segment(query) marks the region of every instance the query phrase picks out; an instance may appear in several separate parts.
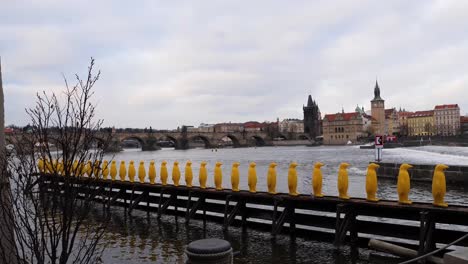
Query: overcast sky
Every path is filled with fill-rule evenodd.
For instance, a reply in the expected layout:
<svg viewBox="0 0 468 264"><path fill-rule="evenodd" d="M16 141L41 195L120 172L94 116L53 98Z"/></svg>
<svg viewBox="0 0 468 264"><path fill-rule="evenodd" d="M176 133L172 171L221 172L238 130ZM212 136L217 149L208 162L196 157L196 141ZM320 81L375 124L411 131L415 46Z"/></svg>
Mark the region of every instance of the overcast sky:
<svg viewBox="0 0 468 264"><path fill-rule="evenodd" d="M310 93L317 102L323 114L354 110L357 104L369 109L377 76L386 107L403 107L409 110L428 110L438 104L459 103L462 114L468 113L468 1L460 0L422 1L274 1L270 0L240 1L73 1L16 1L0 0L0 54L2 62L7 124L26 125L28 121L24 108L33 105L35 93L39 91L60 91L63 87L62 73L72 79L75 72L84 75L91 56L95 58L97 67L102 71L101 79L96 85L96 99L100 116L107 126L134 127L174 128L181 125L197 125L201 123L260 121L303 117L302 107Z"/></svg>

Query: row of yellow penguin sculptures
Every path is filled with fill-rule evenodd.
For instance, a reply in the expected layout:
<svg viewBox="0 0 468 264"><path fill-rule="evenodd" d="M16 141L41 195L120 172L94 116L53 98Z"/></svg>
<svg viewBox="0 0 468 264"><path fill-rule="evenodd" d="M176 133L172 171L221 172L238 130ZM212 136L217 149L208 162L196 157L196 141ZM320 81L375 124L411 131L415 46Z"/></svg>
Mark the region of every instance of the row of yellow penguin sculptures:
<svg viewBox="0 0 468 264"><path fill-rule="evenodd" d="M118 172L115 159L110 163L106 160L101 163L97 161L84 163L73 161L72 166L73 174L79 176L98 177L102 175L103 179L107 180L109 175L114 182L118 173L121 181L126 181L127 174L129 182L134 182L136 173L134 161L130 161L127 169L124 161L120 161L120 166ZM444 202L444 198L446 191L446 183L444 171L449 167L443 164L439 164L435 167L432 184L432 190L435 206L444 207L449 206ZM413 202L409 199L410 185L410 176L408 171L412 166L405 163L400 166L397 182L398 201L402 204L410 204ZM365 187L368 201L374 202L378 202L377 193L378 184L377 179L377 171L379 164L371 163L367 167L366 182ZM340 199L350 199L348 192L348 174L347 169L350 165L346 163L339 164L337 187ZM321 169L325 164L318 162L314 164L312 176L312 187L314 197L318 198L325 197L322 191L323 177ZM63 175L65 168L63 162L39 159L38 164L39 171L42 173L56 173ZM300 195L297 190L298 178L296 168L299 165L293 161L289 166L288 173L288 183L289 195L294 196ZM269 166L267 176L267 185L269 194L276 194L276 181L277 175L276 168L277 164L273 162ZM250 162L248 170L248 180L249 192L256 193L257 180L256 167L256 162ZM232 191L238 192L240 179L239 172L239 162L232 163L231 178ZM214 169L214 182L216 190L223 190L222 183L223 176L222 175L221 162L217 162ZM207 187L207 181L208 175L206 165L208 164L204 161L200 163L199 178L199 186L203 189ZM191 161L187 161L185 168L185 182L187 187L193 187L193 174ZM181 175L179 164L176 160L173 165L172 176L173 186L179 186ZM162 185L167 185L168 175L167 161L162 161L160 171L160 179ZM140 160L138 168L138 178L141 183L144 183L147 175L144 162ZM149 166L148 173L150 184L155 184L156 180L156 171L155 162L151 161Z"/></svg>

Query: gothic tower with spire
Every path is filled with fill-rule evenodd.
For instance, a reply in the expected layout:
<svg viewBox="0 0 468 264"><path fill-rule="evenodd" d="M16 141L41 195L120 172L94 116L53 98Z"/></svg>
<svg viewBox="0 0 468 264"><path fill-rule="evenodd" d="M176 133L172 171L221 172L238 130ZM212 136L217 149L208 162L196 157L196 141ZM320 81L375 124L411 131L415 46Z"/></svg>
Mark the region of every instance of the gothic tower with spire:
<svg viewBox="0 0 468 264"><path fill-rule="evenodd" d="M378 84L377 79L375 84L374 91L374 97L372 101L371 99L371 110L372 122L372 126L374 130L374 134L379 135L383 135L385 132L385 107L384 102L385 102L380 96L380 88Z"/></svg>
<svg viewBox="0 0 468 264"><path fill-rule="evenodd" d="M304 125L304 133L309 134L310 138L315 140L315 136L316 137L321 135L321 114L318 106L316 102L312 99L311 95L309 95L308 98L307 106L303 106L304 120L303 119Z"/></svg>

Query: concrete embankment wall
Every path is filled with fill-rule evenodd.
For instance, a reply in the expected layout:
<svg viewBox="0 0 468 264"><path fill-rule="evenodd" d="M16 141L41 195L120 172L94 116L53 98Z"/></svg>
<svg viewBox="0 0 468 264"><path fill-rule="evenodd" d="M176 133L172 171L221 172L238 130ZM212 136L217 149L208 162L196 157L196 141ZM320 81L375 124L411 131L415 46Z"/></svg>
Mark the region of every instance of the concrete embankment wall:
<svg viewBox="0 0 468 264"><path fill-rule="evenodd" d="M285 140L281 141L272 141L272 145L275 146L293 146L306 145L310 145L311 143L311 141L307 140Z"/></svg>
<svg viewBox="0 0 468 264"><path fill-rule="evenodd" d="M446 178L446 182L449 184L462 184L466 187L468 187L468 166L450 166L445 172ZM414 167L409 170L411 180L415 181L432 182L433 173L434 173L435 164L430 165L416 164L410 164ZM378 170L378 177L392 179L396 180L399 172L400 163L393 163L375 162L381 166Z"/></svg>

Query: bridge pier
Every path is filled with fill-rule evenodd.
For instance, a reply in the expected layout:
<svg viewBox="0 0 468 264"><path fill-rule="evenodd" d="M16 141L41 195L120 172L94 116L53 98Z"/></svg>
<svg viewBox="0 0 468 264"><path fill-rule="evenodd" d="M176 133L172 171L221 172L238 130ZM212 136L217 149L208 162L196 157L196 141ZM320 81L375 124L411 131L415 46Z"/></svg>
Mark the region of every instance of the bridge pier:
<svg viewBox="0 0 468 264"><path fill-rule="evenodd" d="M153 151L162 149L157 145L157 140L155 137L151 137L151 136L147 138L143 140L142 139L141 145L142 143L142 151Z"/></svg>

